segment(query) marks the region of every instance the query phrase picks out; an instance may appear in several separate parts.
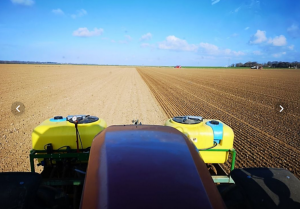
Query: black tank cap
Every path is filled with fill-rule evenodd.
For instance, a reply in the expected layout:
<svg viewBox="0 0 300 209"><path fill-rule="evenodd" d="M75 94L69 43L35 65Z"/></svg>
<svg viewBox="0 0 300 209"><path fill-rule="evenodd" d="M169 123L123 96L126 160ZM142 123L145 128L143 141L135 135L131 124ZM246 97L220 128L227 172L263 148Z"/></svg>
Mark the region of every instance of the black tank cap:
<svg viewBox="0 0 300 209"><path fill-rule="evenodd" d="M61 119L63 119L63 116L54 116L55 121L56 120Z"/></svg>
<svg viewBox="0 0 300 209"><path fill-rule="evenodd" d="M214 125L219 125L219 121L211 120L213 121L210 121L208 122Z"/></svg>
<svg viewBox="0 0 300 209"><path fill-rule="evenodd" d="M198 124L202 122L203 120L203 118L199 116L175 116L177 117L173 117L172 120L178 123L187 124Z"/></svg>
<svg viewBox="0 0 300 209"><path fill-rule="evenodd" d="M74 120L73 122L72 117L76 116L77 118L78 124L84 124L91 123L95 122L99 120L99 118L95 116L85 115L70 115L68 116L67 117L67 121L71 122L69 123L74 123Z"/></svg>

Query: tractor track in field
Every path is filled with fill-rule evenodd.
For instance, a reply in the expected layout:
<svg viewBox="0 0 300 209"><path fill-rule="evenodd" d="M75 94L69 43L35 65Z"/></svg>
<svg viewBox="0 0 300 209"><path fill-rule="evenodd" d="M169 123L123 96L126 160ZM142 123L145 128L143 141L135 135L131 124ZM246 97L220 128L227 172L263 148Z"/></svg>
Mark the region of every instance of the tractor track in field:
<svg viewBox="0 0 300 209"><path fill-rule="evenodd" d="M229 84L224 84L224 90L218 89L211 87L215 83L197 83L197 78L201 77L206 78L200 71L196 72L191 70L190 75L186 72L190 70L182 71L178 70L148 68L139 68L137 69L157 100L161 105L168 117L172 117L176 115L200 115L206 118L214 118L222 120L233 128L235 133L235 140L234 145L238 153L236 164L237 167L255 167L259 166L272 167L283 167L288 169L300 178L300 166L299 164L300 152L297 148L300 142L299 137L295 131L299 124L297 121L299 117L294 111L282 118L276 116L274 111L267 105L257 103L250 99L255 96L255 92L251 95L247 94L243 97L239 96L243 93L233 94L225 89L231 88ZM207 75L207 80L213 80L209 77L213 75L213 71ZM229 164L227 163L224 168L229 169ZM249 97L251 102L248 102L247 97ZM292 128L288 125L295 124ZM262 121L260 123L256 122L258 120ZM193 78L188 78L188 75Z"/></svg>

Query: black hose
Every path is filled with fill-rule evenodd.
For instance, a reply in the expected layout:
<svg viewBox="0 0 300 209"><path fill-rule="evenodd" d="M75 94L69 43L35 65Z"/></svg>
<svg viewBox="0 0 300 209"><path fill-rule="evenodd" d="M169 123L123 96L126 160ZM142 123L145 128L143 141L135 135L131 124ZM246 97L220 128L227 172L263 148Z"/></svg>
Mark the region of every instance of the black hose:
<svg viewBox="0 0 300 209"><path fill-rule="evenodd" d="M66 147L66 148L70 146L63 146L59 148L56 150L60 150L62 148Z"/></svg>
<svg viewBox="0 0 300 209"><path fill-rule="evenodd" d="M202 151L214 148L215 147L219 144L217 143L215 141L213 146L208 148L198 149L198 151Z"/></svg>
<svg viewBox="0 0 300 209"><path fill-rule="evenodd" d="M82 149L83 152L83 147L81 138L78 128L77 130L80 141Z"/></svg>

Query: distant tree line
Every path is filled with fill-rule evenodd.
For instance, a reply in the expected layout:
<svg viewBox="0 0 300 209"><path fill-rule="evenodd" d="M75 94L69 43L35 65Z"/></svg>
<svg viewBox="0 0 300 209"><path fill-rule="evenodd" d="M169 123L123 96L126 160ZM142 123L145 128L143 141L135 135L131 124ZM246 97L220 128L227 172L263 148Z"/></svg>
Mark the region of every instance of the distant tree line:
<svg viewBox="0 0 300 209"><path fill-rule="evenodd" d="M60 65L64 64L69 65L67 64L76 65L98 65L96 64L80 63L65 63L51 62L47 62L31 61L10 61L0 60L0 64L41 64L56 65Z"/></svg>
<svg viewBox="0 0 300 209"><path fill-rule="evenodd" d="M270 61L266 63L250 62L251 61L244 63L239 63L233 64L229 67L248 67L259 66L263 66L265 68L295 68L295 67L299 69L300 67L300 62L294 61L295 62L290 62L272 61L272 62Z"/></svg>
<svg viewBox="0 0 300 209"><path fill-rule="evenodd" d="M59 64L61 63L53 62L44 62L28 61L10 61L0 60L0 64Z"/></svg>

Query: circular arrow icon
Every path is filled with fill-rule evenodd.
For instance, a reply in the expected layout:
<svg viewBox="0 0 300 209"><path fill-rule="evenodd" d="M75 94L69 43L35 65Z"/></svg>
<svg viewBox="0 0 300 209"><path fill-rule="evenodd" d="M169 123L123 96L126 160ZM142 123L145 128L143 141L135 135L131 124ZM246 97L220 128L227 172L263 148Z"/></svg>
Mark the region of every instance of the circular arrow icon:
<svg viewBox="0 0 300 209"><path fill-rule="evenodd" d="M280 105L279 105L281 109L280 110L279 112L281 112L285 109Z"/></svg>
<svg viewBox="0 0 300 209"><path fill-rule="evenodd" d="M15 115L20 115L24 113L25 111L25 105L21 102L14 102L11 106L11 112Z"/></svg>
<svg viewBox="0 0 300 209"><path fill-rule="evenodd" d="M284 115L286 114L288 109L289 109L288 106L288 104L284 102L280 101L281 102L276 103L274 108L276 113L276 114L280 116L280 115Z"/></svg>

